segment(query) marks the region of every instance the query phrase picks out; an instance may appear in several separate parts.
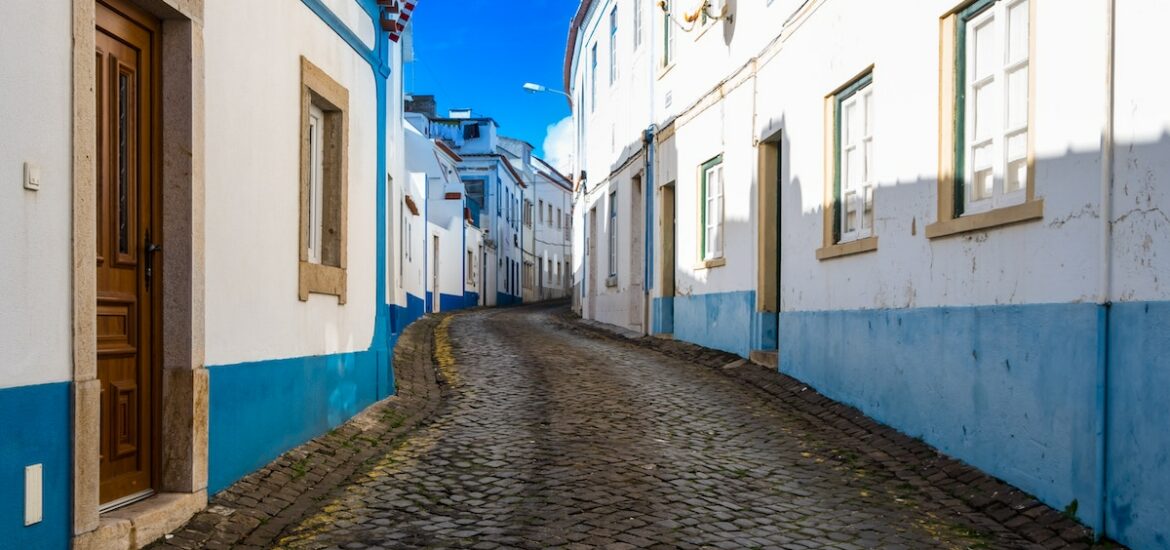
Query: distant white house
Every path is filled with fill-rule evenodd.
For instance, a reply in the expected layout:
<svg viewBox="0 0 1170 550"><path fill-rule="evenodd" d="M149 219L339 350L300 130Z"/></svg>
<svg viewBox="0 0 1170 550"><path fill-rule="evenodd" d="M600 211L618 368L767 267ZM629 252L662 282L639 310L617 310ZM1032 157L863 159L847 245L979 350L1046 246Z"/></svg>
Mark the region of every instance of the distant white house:
<svg viewBox="0 0 1170 550"><path fill-rule="evenodd" d="M430 163L430 202L445 213L431 216L433 227L429 255L439 254L439 267L427 284L432 293L436 281L445 289L458 289L458 272L449 268L462 265L464 295L451 294L437 302L439 311L475 305L502 306L568 297L564 262L569 260L570 236L565 230L570 210L570 181L533 153L531 144L498 134L498 126L492 118L473 116L469 110L451 110L446 117L436 116L434 96L415 95L406 116L418 133L414 138L418 144L412 163ZM464 221L464 243L454 222L457 215ZM539 205L564 218L558 224L547 211L536 212ZM447 169L454 167L458 181L451 179ZM428 146L437 151L429 156L422 155ZM461 262L451 251L464 252ZM435 301L428 300L432 311Z"/></svg>
<svg viewBox="0 0 1170 550"><path fill-rule="evenodd" d="M1159 2L1102 2L1076 8L1040 0L929 0L897 6L863 0L669 1L584 0L570 27L564 83L573 100L578 163L574 234L575 305L584 317L753 357L1040 498L1055 508L1075 510L1081 521L1133 547L1166 548L1170 496L1170 409L1164 406L1170 350L1170 220L1170 104L1165 101L1166 74L1147 68L1170 8Z"/></svg>

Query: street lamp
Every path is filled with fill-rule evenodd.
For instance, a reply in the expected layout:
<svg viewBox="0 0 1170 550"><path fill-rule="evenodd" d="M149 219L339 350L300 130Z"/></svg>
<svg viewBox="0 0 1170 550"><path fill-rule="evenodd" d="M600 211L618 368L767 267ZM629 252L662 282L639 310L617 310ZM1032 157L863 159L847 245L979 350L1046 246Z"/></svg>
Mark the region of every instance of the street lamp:
<svg viewBox="0 0 1170 550"><path fill-rule="evenodd" d="M554 93L562 95L572 101L572 97L563 91L550 89L545 86L529 82L523 83L523 89L531 93Z"/></svg>

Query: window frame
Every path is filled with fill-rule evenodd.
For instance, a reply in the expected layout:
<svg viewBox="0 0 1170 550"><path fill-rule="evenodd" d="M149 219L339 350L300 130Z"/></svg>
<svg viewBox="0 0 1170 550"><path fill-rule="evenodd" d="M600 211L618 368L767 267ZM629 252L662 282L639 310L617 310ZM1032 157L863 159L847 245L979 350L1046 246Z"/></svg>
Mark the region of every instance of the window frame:
<svg viewBox="0 0 1170 550"><path fill-rule="evenodd" d="M660 68L664 71L673 66L674 62L674 56L675 34L672 27L672 21L670 15L672 4L671 0L663 0L665 4L663 16L663 53L660 65Z"/></svg>
<svg viewBox="0 0 1170 550"><path fill-rule="evenodd" d="M855 80L834 97L835 108L834 125L834 179L833 183L834 244L841 244L866 238L874 235L873 221L871 217L869 227L864 227L860 222L853 232L846 231L847 224L846 215L849 211L845 201L848 174L844 163L846 122L844 118L845 109L850 105L862 104L866 111L863 116L871 116L870 106L861 101L867 95L872 97L873 89L873 74L871 70ZM867 201L871 212L874 182L872 176L872 165L866 171L866 181L862 185L869 184L869 197L862 197L861 221L865 220L864 211ZM868 152L872 152L873 131L871 123L866 125L867 132L861 137L862 163L867 162L866 149L868 141Z"/></svg>
<svg viewBox="0 0 1170 550"><path fill-rule="evenodd" d="M618 193L616 189L609 193L609 204L607 236L608 240L608 275L612 278L616 278L618 273L618 211L617 207Z"/></svg>
<svg viewBox="0 0 1170 550"><path fill-rule="evenodd" d="M347 295L347 235L349 97L348 90L302 55L301 60L299 253L298 262L298 300L307 302L311 293L336 296L339 304L345 304ZM317 129L320 151L315 151L312 130ZM322 225L318 234L313 230L318 221ZM318 167L315 155L320 155ZM314 123L314 115L321 117Z"/></svg>
<svg viewBox="0 0 1170 550"><path fill-rule="evenodd" d="M618 6L616 2L610 12L609 55L609 83L611 87L615 85L617 81L617 61L618 11Z"/></svg>
<svg viewBox="0 0 1170 550"><path fill-rule="evenodd" d="M598 45L596 41L591 45L590 90L590 113L596 112L597 100L597 78L598 56Z"/></svg>
<svg viewBox="0 0 1170 550"><path fill-rule="evenodd" d="M870 65L851 78L843 85L825 96L824 105L824 166L823 239L822 247L814 253L820 261L877 250L878 238L875 232L876 228L871 227L870 234L865 236L858 235L850 240L843 240L843 233L842 171L840 167L841 137L841 113L843 104L867 87L872 91L875 65ZM875 189L878 183L874 181L872 185ZM876 209L876 203L871 208Z"/></svg>
<svg viewBox="0 0 1170 550"><path fill-rule="evenodd" d="M937 221L925 227L926 237L933 239L1043 219L1043 199L1036 197L1034 147L1035 134L1036 74L1036 0L971 0L961 4L940 18L940 134ZM969 210L966 203L967 184L966 169L967 130L966 93L967 23L1002 1L1002 11L1006 14L1007 6L1021 2L1028 2L1027 73L1027 149L1025 165L1027 173L1022 200ZM1001 44L1006 38L1001 34L996 41ZM996 71L1002 72L1006 59ZM1005 124L1002 120L999 125L1001 132Z"/></svg>
<svg viewBox="0 0 1170 550"><path fill-rule="evenodd" d="M1009 40L1010 10L1017 5L1030 2L1030 0L979 0L960 12L956 25L956 97L955 206L955 217L985 212L1022 203L1026 200L1027 177L1022 188L1012 192L1005 191L1007 172L1011 163L1022 159L1008 159L1006 143L1010 134L1025 133L1029 140L1031 132L1031 113L1025 112L1026 119L1023 128L1011 128L1007 119L1010 74L1024 69L1030 80L1031 47L1023 59L1014 61L1006 58L1005 43ZM973 148L975 125L968 123L968 114L974 110L973 88L995 85L1000 97L1000 119L988 141L995 159L992 165L993 189L990 197L972 200L975 167L969 151ZM974 36L970 29L989 20L996 24L995 47L1000 59L990 77L978 78L974 71L979 62L969 62ZM1025 165L1030 178L1030 166ZM1027 150L1023 160L1027 161Z"/></svg>
<svg viewBox="0 0 1170 550"><path fill-rule="evenodd" d="M715 267L714 264L724 261L726 251L724 246L725 240L725 176L723 164L723 155L721 154L703 163L700 167L699 198L700 202L700 235L699 258L704 267ZM716 199L718 202L719 218L714 225L709 222L709 210L708 203L712 200L710 196L710 174L717 169L719 174L719 193ZM718 239L717 248L708 251L708 243L709 233L714 227L718 227Z"/></svg>

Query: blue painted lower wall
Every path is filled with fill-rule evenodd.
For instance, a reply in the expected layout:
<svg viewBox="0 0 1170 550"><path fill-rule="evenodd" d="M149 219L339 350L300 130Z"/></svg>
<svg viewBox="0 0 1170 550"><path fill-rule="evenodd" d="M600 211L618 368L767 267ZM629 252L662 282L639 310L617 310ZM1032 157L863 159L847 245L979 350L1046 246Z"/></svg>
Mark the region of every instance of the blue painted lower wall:
<svg viewBox="0 0 1170 550"><path fill-rule="evenodd" d="M245 475L263 466L284 452L343 423L378 399L384 371L390 371L388 356L385 352L365 351L360 352L209 367L209 491L214 494L224 489Z"/></svg>
<svg viewBox="0 0 1170 550"><path fill-rule="evenodd" d="M440 311L454 311L468 307L465 302L465 297L461 295L440 294Z"/></svg>
<svg viewBox="0 0 1170 550"><path fill-rule="evenodd" d="M1079 519L1098 529L1101 493L1098 483L1098 351L1103 342L1102 306L1091 304L1039 304L1035 305L782 313L780 317L780 370L811 385L830 398L855 406L866 414L1031 493L1059 511L1076 499ZM1108 314L1109 376L1106 470L1106 531L1110 537L1135 548L1170 548L1170 405L1170 302L1114 304Z"/></svg>
<svg viewBox="0 0 1170 550"><path fill-rule="evenodd" d="M68 548L72 530L71 511L71 486L72 470L71 449L72 433L70 415L72 408L71 383L63 382L50 384L0 389L0 542L0 547L42 549ZM28 527L24 527L24 468L34 464L43 464L43 521Z"/></svg>
<svg viewBox="0 0 1170 550"><path fill-rule="evenodd" d="M673 335L677 339L747 357L752 350L776 349L776 314L756 311L756 291L738 291L673 297Z"/></svg>
<svg viewBox="0 0 1170 550"><path fill-rule="evenodd" d="M499 307L518 305L522 303L522 299L520 297L497 291L497 300L496 305Z"/></svg>
<svg viewBox="0 0 1170 550"><path fill-rule="evenodd" d="M674 310L673 297L657 297L652 299L652 317L651 326L652 334L670 334L674 332Z"/></svg>
<svg viewBox="0 0 1170 550"><path fill-rule="evenodd" d="M1170 302L1115 303L1110 313L1109 341L1110 345L1108 460L1107 481L1110 495L1106 513L1107 531L1110 536L1133 548L1170 549Z"/></svg>
<svg viewBox="0 0 1170 550"><path fill-rule="evenodd" d="M423 298L407 293L407 303L405 306L395 305L390 305L390 329L392 333L399 334L410 324L422 316L425 312L425 308L426 304Z"/></svg>

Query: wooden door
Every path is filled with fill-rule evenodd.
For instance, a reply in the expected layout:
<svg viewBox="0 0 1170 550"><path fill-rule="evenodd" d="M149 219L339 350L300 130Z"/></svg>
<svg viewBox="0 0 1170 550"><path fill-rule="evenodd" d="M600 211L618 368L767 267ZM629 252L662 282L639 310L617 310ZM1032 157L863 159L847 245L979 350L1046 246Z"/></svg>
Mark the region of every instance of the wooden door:
<svg viewBox="0 0 1170 550"><path fill-rule="evenodd" d="M97 198L96 265L97 293L97 366L101 388L100 437L100 501L105 509L149 495L153 488L159 458L156 450L159 383L159 322L155 304L160 302L160 216L157 189L158 92L157 71L158 22L129 6L103 2L96 3Z"/></svg>

